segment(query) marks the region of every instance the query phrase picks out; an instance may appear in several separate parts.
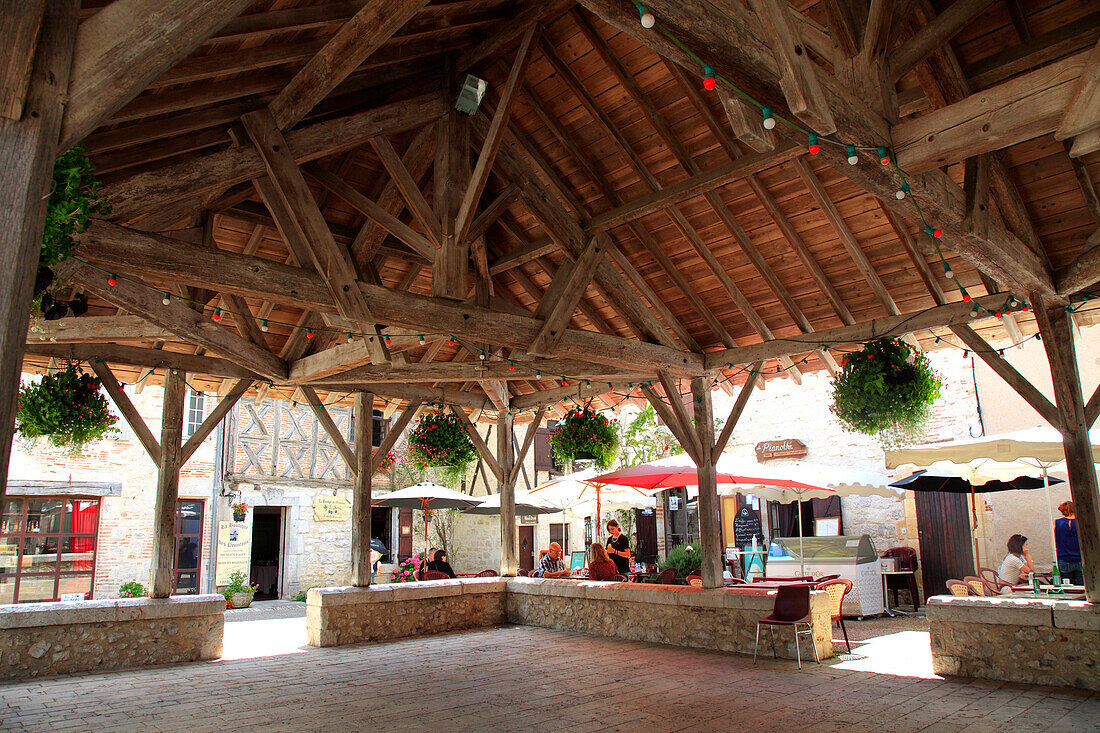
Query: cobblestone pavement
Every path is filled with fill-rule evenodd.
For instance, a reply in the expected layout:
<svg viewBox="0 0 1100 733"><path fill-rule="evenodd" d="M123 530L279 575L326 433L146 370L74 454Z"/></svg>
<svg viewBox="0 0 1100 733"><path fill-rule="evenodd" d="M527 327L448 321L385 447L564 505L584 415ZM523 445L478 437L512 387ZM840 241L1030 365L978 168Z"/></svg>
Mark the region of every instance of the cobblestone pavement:
<svg viewBox="0 0 1100 733"><path fill-rule="evenodd" d="M1094 731L1100 728L1100 694L981 681L925 679L870 673L811 663L800 673L793 662L763 659L756 668L748 657L517 626L343 648L307 649L277 656L108 673L0 685L0 730L35 731L103 730L220 731L239 729L286 731L316 730L427 731L646 731L888 731Z"/></svg>

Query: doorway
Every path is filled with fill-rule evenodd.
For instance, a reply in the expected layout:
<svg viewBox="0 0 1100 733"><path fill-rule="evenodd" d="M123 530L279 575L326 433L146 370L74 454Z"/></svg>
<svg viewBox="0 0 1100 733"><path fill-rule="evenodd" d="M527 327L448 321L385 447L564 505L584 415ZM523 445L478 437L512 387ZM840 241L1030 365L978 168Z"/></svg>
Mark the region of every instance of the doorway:
<svg viewBox="0 0 1100 733"><path fill-rule="evenodd" d="M923 586L925 597L947 592L946 579L958 579L975 574L966 495L941 492L914 492Z"/></svg>
<svg viewBox="0 0 1100 733"><path fill-rule="evenodd" d="M520 570L530 571L534 569L535 530L535 526L531 525L523 525L518 528L518 558Z"/></svg>
<svg viewBox="0 0 1100 733"><path fill-rule="evenodd" d="M392 509L383 507L371 507L371 539L379 540L388 550L388 554L383 554L380 560L381 563L392 563L397 549L393 546L391 530L392 526Z"/></svg>
<svg viewBox="0 0 1100 733"><path fill-rule="evenodd" d="M250 582L259 586L254 597L257 600L270 600L279 598L281 572L283 512L283 507L254 507L250 569Z"/></svg>
<svg viewBox="0 0 1100 733"><path fill-rule="evenodd" d="M658 559L657 546L657 530L656 515L652 508L635 509L635 529L637 538L635 554L639 562L654 562Z"/></svg>

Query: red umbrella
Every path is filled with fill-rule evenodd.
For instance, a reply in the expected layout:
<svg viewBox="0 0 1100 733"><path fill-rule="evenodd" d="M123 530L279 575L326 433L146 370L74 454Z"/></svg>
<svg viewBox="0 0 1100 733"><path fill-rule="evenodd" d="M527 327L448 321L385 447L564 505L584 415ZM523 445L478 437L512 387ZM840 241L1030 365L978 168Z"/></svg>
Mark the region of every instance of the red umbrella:
<svg viewBox="0 0 1100 733"><path fill-rule="evenodd" d="M591 482L629 486L652 492L667 488L698 485L697 464L686 454L681 454L593 477ZM716 476L717 484L743 484L763 486L778 486L809 491L814 490L829 491L825 487L795 480L767 467L758 465L739 465L732 461L726 462L722 457L718 462Z"/></svg>

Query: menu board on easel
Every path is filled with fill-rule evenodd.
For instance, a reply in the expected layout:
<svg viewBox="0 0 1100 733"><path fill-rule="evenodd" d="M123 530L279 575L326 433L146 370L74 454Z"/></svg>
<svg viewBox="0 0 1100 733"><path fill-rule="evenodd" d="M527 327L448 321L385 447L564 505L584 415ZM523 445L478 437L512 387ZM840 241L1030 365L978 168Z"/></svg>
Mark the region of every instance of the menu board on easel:
<svg viewBox="0 0 1100 733"><path fill-rule="evenodd" d="M760 514L747 505L740 508L734 518L734 542L739 548L751 544L754 536L763 544L764 539Z"/></svg>

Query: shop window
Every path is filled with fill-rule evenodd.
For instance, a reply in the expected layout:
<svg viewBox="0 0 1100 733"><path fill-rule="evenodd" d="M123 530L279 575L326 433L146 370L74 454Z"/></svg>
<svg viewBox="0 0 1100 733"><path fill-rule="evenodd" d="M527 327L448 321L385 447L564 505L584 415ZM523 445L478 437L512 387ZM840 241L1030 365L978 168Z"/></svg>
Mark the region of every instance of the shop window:
<svg viewBox="0 0 1100 733"><path fill-rule="evenodd" d="M376 448L380 446L388 431L388 421L383 415L382 411L374 410L372 413L372 447ZM350 414L348 422L348 437L354 436L355 432L355 421L354 414Z"/></svg>
<svg viewBox="0 0 1100 733"><path fill-rule="evenodd" d="M0 518L0 604L57 600L66 595L79 594L87 600L92 596L99 503L97 499L79 499L64 497L10 497L3 500Z"/></svg>
<svg viewBox="0 0 1100 733"><path fill-rule="evenodd" d="M534 453L535 471L545 471L554 475L560 475L564 472L564 468L554 455L550 445L549 438L556 428L556 422L538 430L534 442Z"/></svg>
<svg viewBox="0 0 1100 733"><path fill-rule="evenodd" d="M188 402L185 422L184 439L188 439L196 433L203 422L205 415L205 393L191 390L188 394Z"/></svg>
<svg viewBox="0 0 1100 733"><path fill-rule="evenodd" d="M202 538L204 514L204 502L191 500L178 501L177 510L176 541L174 570L174 594L198 594L200 585L200 569L202 557Z"/></svg>
<svg viewBox="0 0 1100 733"><path fill-rule="evenodd" d="M557 542L563 549L563 553L568 554L570 550L568 541L569 535L569 528L568 524L558 523L550 523L550 543Z"/></svg>

